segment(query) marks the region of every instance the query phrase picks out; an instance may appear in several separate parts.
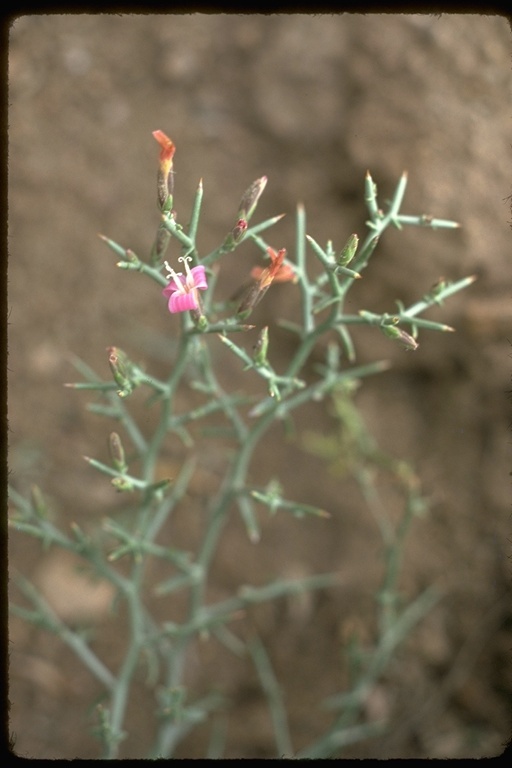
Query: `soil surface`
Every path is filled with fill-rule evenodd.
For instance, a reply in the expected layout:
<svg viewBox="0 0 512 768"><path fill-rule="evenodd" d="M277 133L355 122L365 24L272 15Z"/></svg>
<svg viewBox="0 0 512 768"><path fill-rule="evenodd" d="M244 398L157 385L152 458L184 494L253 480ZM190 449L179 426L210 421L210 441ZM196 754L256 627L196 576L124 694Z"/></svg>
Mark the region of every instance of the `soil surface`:
<svg viewBox="0 0 512 768"><path fill-rule="evenodd" d="M232 225L242 191L257 177L269 176L257 218L287 213L271 234L273 246L292 249L296 203L305 203L309 233L322 243L331 238L339 248L351 232L365 233L364 174L369 168L385 201L405 168L410 175L404 210L461 221L461 230L388 232L365 276L353 290L350 310L392 311L398 298L407 303L418 299L442 276L452 280L477 273L475 285L426 315L456 328L456 333L422 333L418 351L408 354L373 328L356 335L359 362L388 358L392 369L364 383L356 401L382 450L414 464L431 507L408 536L400 585L407 600L432 584L443 590L443 598L412 632L367 700L366 718L390 722L385 734L346 748L343 757L422 758L496 756L510 736L512 694L510 580L510 341L512 337L510 171L511 30L506 18L462 15L225 16L213 15L74 15L21 17L12 25L9 52L9 466L13 485L25 494L34 482L43 489L64 529L74 521L91 530L121 505L109 482L83 462L83 454L105 458L109 423L87 410L88 397L61 385L78 378L71 361L75 355L107 378L106 346L118 345L156 374L165 372L169 341L179 326L155 298L153 283L115 268L115 258L96 235L101 233L147 255L159 220L155 202L156 145L150 132L163 129L176 143L175 207L188 212L199 178L204 180L204 209L200 241L205 254L218 244ZM249 615L240 631L264 641L284 695L296 751L317 738L330 720L320 703L345 685L344 651L351 626L370 644L375 630L375 594L382 572L382 544L376 524L353 485L278 431L271 434L250 473L262 485L278 474L288 496L331 510L329 520L296 520L283 513L261 516L262 542L250 545L236 514L228 526L215 563L212 599L232 596L241 585L335 570L344 578L342 588L317 592L305 601L279 601ZM90 725L102 690L57 638L14 617L10 624L10 726L19 756L39 758L94 758L101 755ZM27 536L10 532L10 573L31 577L59 615L71 625L94 624L93 647L109 667L116 668L124 647L123 616L111 617L109 588L83 581L74 562L56 550L44 551ZM205 641L186 672L193 697L215 688L230 698L224 755L231 758L273 757L276 751L267 703L250 662ZM208 443L174 536L194 543L206 500L218 485L218 457ZM140 672L121 756L144 758L152 741L154 705ZM271 327L274 367L291 354L292 336L275 328L276 317L294 315L296 293L284 285L271 288L253 319ZM336 430L326 403L297 420L297 434ZM226 271L226 293L242 282L258 253L246 245ZM179 747L179 757L203 757L210 731L201 727ZM234 390L242 382L241 366L225 357ZM152 610L165 620L169 604L153 599ZM184 455L171 444L168 461L179 467ZM393 494L383 487L383 502L393 503ZM22 600L13 582L12 599Z"/></svg>

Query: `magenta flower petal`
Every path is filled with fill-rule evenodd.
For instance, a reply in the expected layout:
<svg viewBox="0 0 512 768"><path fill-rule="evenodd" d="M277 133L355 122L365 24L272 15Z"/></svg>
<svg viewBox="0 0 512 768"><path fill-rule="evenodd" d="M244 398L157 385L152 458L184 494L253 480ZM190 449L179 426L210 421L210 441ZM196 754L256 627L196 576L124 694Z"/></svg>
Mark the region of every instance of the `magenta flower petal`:
<svg viewBox="0 0 512 768"><path fill-rule="evenodd" d="M176 313L190 310L194 310L198 307L196 298L193 292L185 293L173 292L169 299L168 308L171 313Z"/></svg>
<svg viewBox="0 0 512 768"><path fill-rule="evenodd" d="M190 271L194 281L194 286L198 289L203 290L207 289L207 282L206 278L205 267L201 265L192 268Z"/></svg>
<svg viewBox="0 0 512 768"><path fill-rule="evenodd" d="M182 285L180 284L176 281L175 280L171 280L167 286L162 291L165 296L169 296L171 292L178 291L182 291Z"/></svg>

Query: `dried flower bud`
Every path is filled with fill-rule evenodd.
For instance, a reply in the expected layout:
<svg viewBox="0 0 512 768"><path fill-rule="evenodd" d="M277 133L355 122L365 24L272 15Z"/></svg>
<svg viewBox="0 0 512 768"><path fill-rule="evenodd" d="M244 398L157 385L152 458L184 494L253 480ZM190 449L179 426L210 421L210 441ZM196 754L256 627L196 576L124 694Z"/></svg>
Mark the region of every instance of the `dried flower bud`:
<svg viewBox="0 0 512 768"><path fill-rule="evenodd" d="M410 350L415 351L419 345L417 341L409 334L402 329L392 325L381 325L380 327L383 333L389 338L399 341L404 347L406 351Z"/></svg>
<svg viewBox="0 0 512 768"><path fill-rule="evenodd" d="M252 183L243 195L239 205L239 208L237 218L245 220L247 222L249 221L256 207L260 197L264 190L267 183L267 177L263 176Z"/></svg>
<svg viewBox="0 0 512 768"><path fill-rule="evenodd" d="M107 348L109 356L108 360L110 368L112 372L114 380L119 387L118 394L121 398L130 394L134 388L134 384L131 377L131 364L128 358L124 352L118 348L114 347Z"/></svg>
<svg viewBox="0 0 512 768"><path fill-rule="evenodd" d="M351 262L354 257L357 250L358 246L359 239L357 234L352 234L348 239L345 245L342 250L338 259L338 264L341 266L347 266Z"/></svg>
<svg viewBox="0 0 512 768"><path fill-rule="evenodd" d="M109 437L109 449L111 458L114 466L118 471L123 473L127 471L127 467L124 450L120 436L116 432L112 432Z"/></svg>
<svg viewBox="0 0 512 768"><path fill-rule="evenodd" d="M262 288L257 280L253 280L249 284L244 293L236 314L241 319L246 319L251 313L253 309L263 297L269 286L263 287Z"/></svg>
<svg viewBox="0 0 512 768"><path fill-rule="evenodd" d="M162 262L171 239L171 233L164 226L160 226L157 232L150 256L150 264L154 266Z"/></svg>
<svg viewBox="0 0 512 768"><path fill-rule="evenodd" d="M250 283L243 296L237 311L237 315L243 319L249 316L253 309L261 300L283 266L283 262L286 254L286 249L282 249L276 254L274 250L269 247L267 251L271 260L271 265L257 272L257 277L252 272L253 281Z"/></svg>

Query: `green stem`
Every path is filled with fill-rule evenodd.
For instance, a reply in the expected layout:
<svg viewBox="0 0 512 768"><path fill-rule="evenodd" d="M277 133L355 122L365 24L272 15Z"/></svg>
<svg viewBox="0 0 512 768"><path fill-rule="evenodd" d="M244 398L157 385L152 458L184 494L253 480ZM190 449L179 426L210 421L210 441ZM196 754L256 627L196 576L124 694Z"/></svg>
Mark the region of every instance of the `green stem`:
<svg viewBox="0 0 512 768"><path fill-rule="evenodd" d="M111 699L111 723L112 737L109 741L108 746L107 759L117 759L119 743L123 736L122 728L127 707L130 690L138 663L141 650L144 644L145 635L144 630L144 614L142 610L142 598L141 594L144 568L142 562L134 564L132 571L130 583L130 592L125 593L129 610L130 624L130 643L122 664L121 669L117 677Z"/></svg>
<svg viewBox="0 0 512 768"><path fill-rule="evenodd" d="M44 599L30 582L22 577L18 577L17 582L24 593L31 601L37 609L39 615L45 625L69 646L90 672L108 689L113 689L115 685L115 679L113 675L88 646L82 636L69 629L66 625L53 611ZM14 613L24 613L14 605L12 609ZM37 615L31 619L33 623L37 623Z"/></svg>
<svg viewBox="0 0 512 768"><path fill-rule="evenodd" d="M155 469L162 444L169 431L169 423L171 415L174 395L189 360L190 346L193 338L186 333L182 333L176 361L171 374L167 382L168 394L164 399L163 397L159 423L147 448L144 455L144 463L143 476L147 484L151 484L154 480Z"/></svg>

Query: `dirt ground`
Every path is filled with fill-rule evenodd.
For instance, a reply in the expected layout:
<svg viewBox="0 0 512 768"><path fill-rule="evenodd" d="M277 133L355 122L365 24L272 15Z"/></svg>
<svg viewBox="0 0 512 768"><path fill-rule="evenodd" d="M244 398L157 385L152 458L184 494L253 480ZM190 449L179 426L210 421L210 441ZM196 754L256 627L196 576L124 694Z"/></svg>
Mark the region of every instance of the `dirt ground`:
<svg viewBox="0 0 512 768"><path fill-rule="evenodd" d="M201 240L206 254L229 230L243 189L265 173L269 180L257 217L288 213L275 230L275 247L292 247L294 205L304 202L311 236L341 244L351 232L364 233L363 178L369 168L384 200L405 168L410 173L405 209L461 221L458 232L405 231L386 234L374 262L351 296L351 309L392 310L396 297L408 302L420 297L441 275L453 280L475 272L479 281L428 316L457 328L456 334L423 334L418 352L406 354L371 328L357 336L359 360L390 359L393 369L367 382L356 400L382 449L414 463L431 503L429 514L416 523L407 544L402 587L409 598L433 583L443 589L444 598L414 631L368 702L368 717L387 716L394 725L387 734L349 748L342 756L394 758L485 757L500 754L512 730L512 615L510 605L510 401L512 321L510 209L511 30L507 19L492 16L53 15L19 17L11 28L9 53L9 467L14 487L25 493L34 481L48 494L61 521L92 527L120 503L111 486L85 464L82 455L104 456L108 424L86 410L87 398L61 385L77 377L70 360L76 355L106 377L106 346L119 345L158 374L164 367L162 352L176 322L154 300L154 286L119 270L97 233L119 240L141 255L148 253L158 220L155 198L156 128L170 134L176 145L176 209L188 210L199 178L203 179L205 198ZM373 597L380 573L380 542L374 523L354 489L294 445L272 435L251 473L264 483L278 470L288 495L332 510L329 522L262 516L262 542L250 546L239 523L229 526L215 565L214 596L230 596L243 583L261 584L276 575L305 575L332 569L344 574L345 588L318 593L306 605L276 604L251 618L269 650L284 693L297 750L315 738L327 724L319 702L340 687L344 629L355 622L371 637L374 615ZM13 618L10 625L10 723L19 756L39 758L98 758L98 745L90 732L91 713L100 688L56 639ZM96 625L94 648L114 667L123 646L118 620L107 621L108 591L86 589L60 551L44 552L26 536L11 533L9 571L32 577L60 614L71 623L89 619ZM226 757L273 757L275 752L267 706L250 665L206 644L188 671L192 691L201 693L213 683L232 698L225 752ZM144 758L152 738L153 707L142 680L121 756ZM262 326L293 310L293 294L276 285L255 315ZM207 458L189 507L200 506L218 479ZM179 757L202 757L207 733L201 729L180 748ZM299 429L331 430L333 421L321 409L299 422ZM274 360L289 353L290 337L275 331ZM234 261L230 279L236 286L246 274L247 265Z"/></svg>

